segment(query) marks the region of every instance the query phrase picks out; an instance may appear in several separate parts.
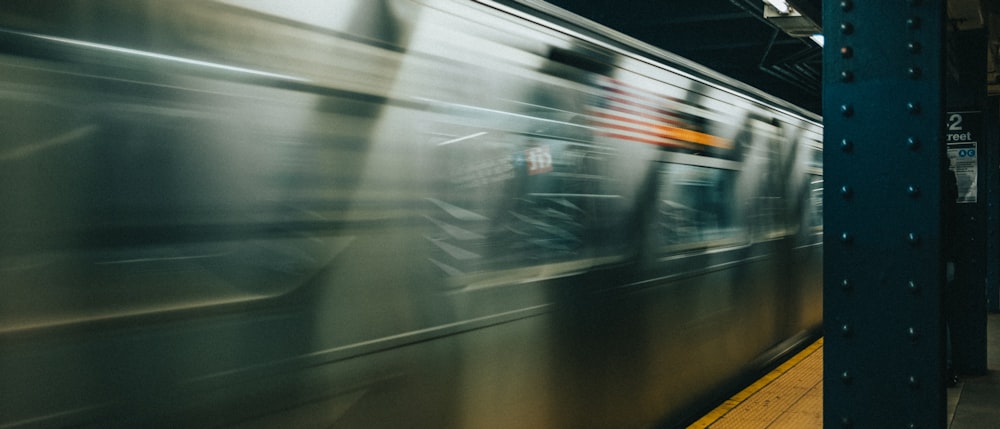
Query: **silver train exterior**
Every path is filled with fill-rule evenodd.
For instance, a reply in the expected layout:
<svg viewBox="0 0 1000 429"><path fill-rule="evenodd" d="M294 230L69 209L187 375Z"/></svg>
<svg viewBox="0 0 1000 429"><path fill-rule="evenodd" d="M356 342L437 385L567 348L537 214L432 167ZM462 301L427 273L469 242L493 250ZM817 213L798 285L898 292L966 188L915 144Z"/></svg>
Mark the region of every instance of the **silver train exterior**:
<svg viewBox="0 0 1000 429"><path fill-rule="evenodd" d="M821 321L821 128L816 117L636 41L536 1L383 0L215 1L7 1L0 5L0 346L0 427L312 427L613 428L681 425L747 374L816 333Z"/></svg>

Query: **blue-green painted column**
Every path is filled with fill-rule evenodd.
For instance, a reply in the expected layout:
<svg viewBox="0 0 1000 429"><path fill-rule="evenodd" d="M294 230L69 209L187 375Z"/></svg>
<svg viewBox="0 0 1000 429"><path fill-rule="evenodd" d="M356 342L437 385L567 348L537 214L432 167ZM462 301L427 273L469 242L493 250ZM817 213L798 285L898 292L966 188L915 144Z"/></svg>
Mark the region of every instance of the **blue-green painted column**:
<svg viewBox="0 0 1000 429"><path fill-rule="evenodd" d="M944 142L943 42L945 18L944 0L908 0L878 1L828 0L823 5L826 44L824 50L824 230L824 323L826 334L824 350L824 423L826 428L945 428L943 289L945 275L942 254L942 179L947 167Z"/></svg>

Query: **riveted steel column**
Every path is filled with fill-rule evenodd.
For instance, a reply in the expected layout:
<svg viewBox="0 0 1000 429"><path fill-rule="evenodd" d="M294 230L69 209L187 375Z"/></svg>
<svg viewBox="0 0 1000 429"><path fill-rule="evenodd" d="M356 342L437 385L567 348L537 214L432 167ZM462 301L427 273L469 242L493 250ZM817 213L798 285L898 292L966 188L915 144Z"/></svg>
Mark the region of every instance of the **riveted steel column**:
<svg viewBox="0 0 1000 429"><path fill-rule="evenodd" d="M1000 313L1000 235L998 231L1000 227L1000 104L1000 98L994 97L988 97L984 113L985 123L984 131L987 149L987 165L985 172L987 195L987 224L986 285L987 311L994 313Z"/></svg>
<svg viewBox="0 0 1000 429"><path fill-rule="evenodd" d="M955 271L954 279L945 289L945 313L949 328L952 364L955 370L962 375L979 375L987 372L987 344L986 337L987 315L987 266L997 264L989 262L987 248L988 189L990 164L986 161L993 150L985 132L984 111L986 103L987 31L980 30L949 31L947 35L947 56L946 103L947 109L945 137L958 179L958 201L955 205L955 228L943 238L952 246ZM968 168L970 158L975 168Z"/></svg>
<svg viewBox="0 0 1000 429"><path fill-rule="evenodd" d="M944 277L941 248L942 175L946 168L943 135L944 98L943 94L944 0L910 0L876 1L832 0L823 2L826 43L824 51L824 177L825 282L824 303L824 428L945 428L944 355L942 294Z"/></svg>

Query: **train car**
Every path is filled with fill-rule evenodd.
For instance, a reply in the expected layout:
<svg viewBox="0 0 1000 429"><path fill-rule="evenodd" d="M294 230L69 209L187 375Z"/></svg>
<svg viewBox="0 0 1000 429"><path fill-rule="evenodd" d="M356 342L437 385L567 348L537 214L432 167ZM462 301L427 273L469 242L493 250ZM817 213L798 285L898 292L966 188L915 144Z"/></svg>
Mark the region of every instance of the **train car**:
<svg viewBox="0 0 1000 429"><path fill-rule="evenodd" d="M7 0L0 7L0 315L0 428L111 427L581 428L671 427L685 423L745 377L815 335L821 323L822 197L820 118L681 59L541 2L529 0L323 0L277 1Z"/></svg>

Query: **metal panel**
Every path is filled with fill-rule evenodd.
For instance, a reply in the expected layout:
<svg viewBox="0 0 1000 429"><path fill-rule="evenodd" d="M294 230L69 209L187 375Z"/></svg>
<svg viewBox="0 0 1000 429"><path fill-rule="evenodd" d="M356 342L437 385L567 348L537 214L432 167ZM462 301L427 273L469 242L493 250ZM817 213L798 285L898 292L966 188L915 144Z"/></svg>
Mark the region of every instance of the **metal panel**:
<svg viewBox="0 0 1000 429"><path fill-rule="evenodd" d="M942 299L944 272L941 259L943 148L943 56L944 2L940 0L915 0L886 2L824 1L825 50L824 57L825 184L833 189L825 192L824 322L826 333L824 381L824 423L827 428L945 427L945 413Z"/></svg>
<svg viewBox="0 0 1000 429"><path fill-rule="evenodd" d="M993 149L982 112L986 103L986 92L983 84L986 80L986 58L988 33L984 30L956 31L948 32L947 45L948 77L946 81L946 103L949 112L946 124L946 141L950 147L960 148L974 142L969 148L975 150L963 158L960 151L950 150L959 185L959 196L955 218L954 234L948 238L954 251L955 274L945 291L945 314L948 321L951 344L951 361L955 370L962 375L979 375L987 372L986 321L987 307L984 298L984 285L988 285L987 270L995 265L988 253L989 243L987 231L989 207L988 180L992 164L988 160ZM961 119L963 123L955 123L953 119Z"/></svg>
<svg viewBox="0 0 1000 429"><path fill-rule="evenodd" d="M1000 123L997 119L1000 115L1000 106L998 106L996 97L991 97L986 104L985 121L986 128L987 160L986 174L987 188L987 245L986 261L1000 261L1000 237L997 232L1000 227L1000 169L994 166L1000 166L1000 152L997 148L1000 144ZM1000 312L1000 264L986 262L986 289L987 311L995 313Z"/></svg>

